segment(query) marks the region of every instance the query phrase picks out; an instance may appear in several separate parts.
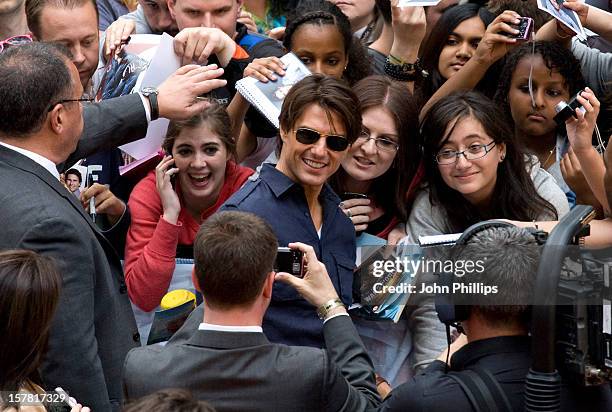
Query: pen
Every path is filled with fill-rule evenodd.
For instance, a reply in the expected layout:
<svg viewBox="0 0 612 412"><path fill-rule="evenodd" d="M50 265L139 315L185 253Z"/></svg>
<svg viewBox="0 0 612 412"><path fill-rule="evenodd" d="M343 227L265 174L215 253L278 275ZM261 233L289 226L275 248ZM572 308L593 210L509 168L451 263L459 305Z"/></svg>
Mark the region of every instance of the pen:
<svg viewBox="0 0 612 412"><path fill-rule="evenodd" d="M89 201L89 212L93 222L95 223L96 221L95 197L96 196L92 196ZM91 184L92 184L98 181L98 176L92 174L91 177Z"/></svg>

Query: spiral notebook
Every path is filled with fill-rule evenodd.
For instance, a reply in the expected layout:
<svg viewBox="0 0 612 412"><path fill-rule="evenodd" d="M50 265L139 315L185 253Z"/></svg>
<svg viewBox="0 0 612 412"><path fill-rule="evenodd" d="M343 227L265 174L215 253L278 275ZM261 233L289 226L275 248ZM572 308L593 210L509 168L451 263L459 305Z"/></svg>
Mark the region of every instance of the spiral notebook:
<svg viewBox="0 0 612 412"><path fill-rule="evenodd" d="M248 77L240 80L236 83L236 90L250 103L259 111L278 129L279 127L279 118L283 101L292 86L304 78L311 74L307 67L301 62L299 58L292 53L289 53L281 57L281 61L287 66L285 70L286 74L275 81L270 81L264 83L252 77Z"/></svg>

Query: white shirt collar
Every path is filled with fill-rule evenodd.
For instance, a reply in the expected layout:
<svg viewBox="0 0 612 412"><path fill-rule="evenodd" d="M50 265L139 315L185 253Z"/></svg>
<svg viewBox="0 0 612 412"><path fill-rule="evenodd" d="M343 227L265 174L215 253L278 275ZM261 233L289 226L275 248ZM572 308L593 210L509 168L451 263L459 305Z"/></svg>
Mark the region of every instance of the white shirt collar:
<svg viewBox="0 0 612 412"><path fill-rule="evenodd" d="M203 322L199 326L199 330L219 331L224 332L248 332L263 333L262 326L234 326L216 325Z"/></svg>
<svg viewBox="0 0 612 412"><path fill-rule="evenodd" d="M11 150L15 151L29 158L47 170L59 181L60 180L60 176L55 163L41 155L31 151L21 148L13 146L4 142L0 141L0 145L4 146Z"/></svg>

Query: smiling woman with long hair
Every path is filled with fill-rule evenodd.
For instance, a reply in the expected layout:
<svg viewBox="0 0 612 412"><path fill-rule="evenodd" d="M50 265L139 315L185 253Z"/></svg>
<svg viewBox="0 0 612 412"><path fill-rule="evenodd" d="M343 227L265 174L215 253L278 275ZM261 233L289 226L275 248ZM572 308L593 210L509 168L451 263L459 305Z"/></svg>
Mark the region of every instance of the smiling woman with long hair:
<svg viewBox="0 0 612 412"><path fill-rule="evenodd" d="M239 189L252 173L251 169L236 165L233 159L235 144L230 131L230 121L225 108L213 104L201 113L186 121L170 123L163 147L166 155L156 169L136 185L128 202L132 218L126 241L125 258L125 276L130 300L147 313L158 307L172 280L178 249L192 246L200 224L217 210L223 202Z"/></svg>
<svg viewBox="0 0 612 412"><path fill-rule="evenodd" d="M565 196L548 173L541 169L535 158L525 155L496 104L478 92L460 92L448 96L434 104L422 122L423 151L425 166L426 188L416 197L408 223L408 231L414 241L421 235L430 235L461 232L474 223L493 218L501 218L524 221L543 220L555 220L570 210Z"/></svg>

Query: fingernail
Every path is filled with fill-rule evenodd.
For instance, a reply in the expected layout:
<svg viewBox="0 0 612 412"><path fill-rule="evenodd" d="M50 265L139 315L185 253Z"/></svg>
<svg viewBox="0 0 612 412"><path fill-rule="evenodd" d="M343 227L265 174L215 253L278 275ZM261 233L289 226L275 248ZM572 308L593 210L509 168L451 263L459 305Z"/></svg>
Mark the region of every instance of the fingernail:
<svg viewBox="0 0 612 412"><path fill-rule="evenodd" d="M276 81L277 80L277 76L273 75L270 76L271 80Z"/></svg>
<svg viewBox="0 0 612 412"><path fill-rule="evenodd" d="M344 207L344 203L342 202L340 202L339 205L339 207L343 208Z"/></svg>

